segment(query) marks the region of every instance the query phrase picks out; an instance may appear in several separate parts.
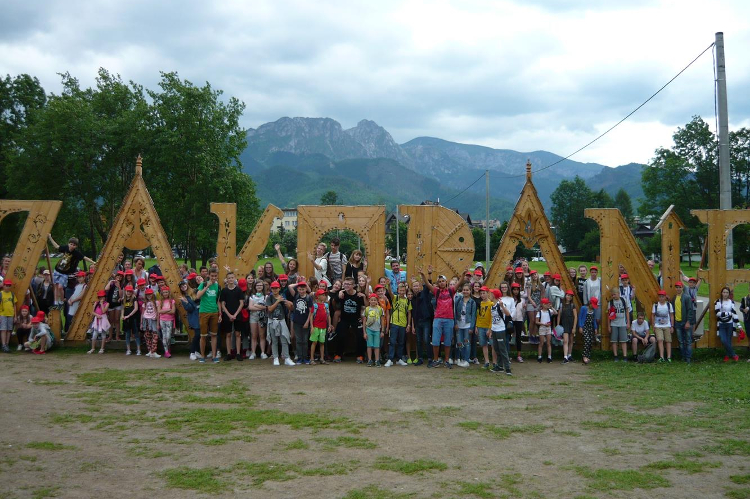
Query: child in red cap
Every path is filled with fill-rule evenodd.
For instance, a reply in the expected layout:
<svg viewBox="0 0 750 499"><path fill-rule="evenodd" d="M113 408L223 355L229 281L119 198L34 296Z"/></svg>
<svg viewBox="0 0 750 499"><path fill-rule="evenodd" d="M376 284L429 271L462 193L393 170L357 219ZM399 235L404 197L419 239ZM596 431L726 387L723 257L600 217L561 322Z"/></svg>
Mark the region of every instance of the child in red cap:
<svg viewBox="0 0 750 499"><path fill-rule="evenodd" d="M29 308L27 305L23 305L16 319L16 333L18 345L17 351L22 350L25 342L29 339L32 326L32 318L30 314Z"/></svg>
<svg viewBox="0 0 750 499"><path fill-rule="evenodd" d="M106 300L106 292L100 289L97 293L97 301L94 306L93 312L94 316L91 326L92 331L92 335L91 339L92 343L92 348L86 353L90 354L94 353L97 338L101 338L101 346L98 354L103 354L107 335L110 328L110 324L107 316L108 308L108 303Z"/></svg>
<svg viewBox="0 0 750 499"><path fill-rule="evenodd" d="M13 283L10 279L5 279L2 284L2 291L0 291L0 338L2 345L2 350L5 354L11 352L8 346L14 323L16 299L15 296L11 290Z"/></svg>

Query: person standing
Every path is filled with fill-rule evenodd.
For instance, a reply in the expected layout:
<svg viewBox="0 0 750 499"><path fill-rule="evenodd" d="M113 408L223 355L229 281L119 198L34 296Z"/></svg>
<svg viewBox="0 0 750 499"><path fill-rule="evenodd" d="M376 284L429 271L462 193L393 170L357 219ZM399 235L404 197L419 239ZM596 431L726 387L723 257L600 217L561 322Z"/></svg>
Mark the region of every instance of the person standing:
<svg viewBox="0 0 750 499"><path fill-rule="evenodd" d="M609 303L608 318L607 323L609 327L611 348L612 348L615 363L619 361L617 350L618 343L620 344L622 352L622 361L628 362L627 352L628 334L630 327L630 312L629 305L621 295L619 287L614 287L611 292L611 299Z"/></svg>
<svg viewBox="0 0 750 499"><path fill-rule="evenodd" d="M340 245L340 238L333 238L330 243L330 251L325 255L327 262L327 278L332 281L338 279L342 279L345 267L347 263L347 257L339 251Z"/></svg>
<svg viewBox="0 0 750 499"><path fill-rule="evenodd" d="M674 286L677 293L672 302L675 320L675 329L679 345L682 360L689 364L692 360L693 327L695 323L696 317L695 305L689 293L683 291L683 282L677 281Z"/></svg>
<svg viewBox="0 0 750 499"><path fill-rule="evenodd" d="M727 362L731 359L738 362L739 357L735 352L732 346L732 340L738 328L739 319L734 307L734 301L730 298L731 294L731 290L726 286L721 289L720 297L715 303L715 311L717 319L717 332L724 347L726 354L723 362Z"/></svg>
<svg viewBox="0 0 750 499"><path fill-rule="evenodd" d="M671 362L671 349L672 335L674 323L674 306L667 300L667 296L664 290L658 291L658 301L652 307L652 321L659 351L659 362L665 362L664 354L666 349L666 362Z"/></svg>
<svg viewBox="0 0 750 499"><path fill-rule="evenodd" d="M392 294L396 295L398 290L398 286L400 282L406 282L407 278L407 272L400 269L400 262L397 260L391 260L390 264L392 269L385 269L385 277L389 280Z"/></svg>

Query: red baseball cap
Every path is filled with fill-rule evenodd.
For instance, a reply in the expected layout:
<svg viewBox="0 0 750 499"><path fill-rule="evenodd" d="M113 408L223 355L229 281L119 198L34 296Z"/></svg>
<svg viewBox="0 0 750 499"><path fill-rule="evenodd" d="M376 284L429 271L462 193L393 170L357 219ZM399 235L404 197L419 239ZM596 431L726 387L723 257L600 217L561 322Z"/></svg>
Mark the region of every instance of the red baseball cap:
<svg viewBox="0 0 750 499"><path fill-rule="evenodd" d="M147 290L146 288L145 294L148 295L153 294L154 292L152 288L148 288Z"/></svg>
<svg viewBox="0 0 750 499"><path fill-rule="evenodd" d="M193 279L195 279L197 276L198 275L194 272L190 273L189 273L187 277L188 280Z"/></svg>
<svg viewBox="0 0 750 499"><path fill-rule="evenodd" d="M159 276L157 274L153 273L152 273L148 276L150 280L151 279L155 279Z"/></svg>
<svg viewBox="0 0 750 499"><path fill-rule="evenodd" d="M598 272L598 267L596 266L591 266L589 270L591 271L592 270L597 270Z"/></svg>
<svg viewBox="0 0 750 499"><path fill-rule="evenodd" d="M489 292L491 290L486 286L482 286L481 288L480 286L480 291L485 291Z"/></svg>
<svg viewBox="0 0 750 499"><path fill-rule="evenodd" d="M45 316L45 315L44 311L38 311L36 315L35 316L40 318L40 319L44 320Z"/></svg>
<svg viewBox="0 0 750 499"><path fill-rule="evenodd" d="M592 297L589 301L590 306L595 309L598 308L599 301L596 297Z"/></svg>
<svg viewBox="0 0 750 499"><path fill-rule="evenodd" d="M170 290L169 286L166 286L166 285L161 288L161 291L170 291Z"/></svg>
<svg viewBox="0 0 750 499"><path fill-rule="evenodd" d="M125 275L133 275L134 273L132 269L129 269L124 272Z"/></svg>
<svg viewBox="0 0 750 499"><path fill-rule="evenodd" d="M137 286L145 285L146 284L146 280L142 278L141 278L137 280Z"/></svg>
<svg viewBox="0 0 750 499"><path fill-rule="evenodd" d="M498 299L502 297L502 292L498 289L492 289L491 291L495 298Z"/></svg>
<svg viewBox="0 0 750 499"><path fill-rule="evenodd" d="M10 279L6 279L3 281L3 285L6 286L12 286L13 284L13 283Z"/></svg>
<svg viewBox="0 0 750 499"><path fill-rule="evenodd" d="M550 300L546 298L542 298L541 301L542 304L549 304L550 302Z"/></svg>
<svg viewBox="0 0 750 499"><path fill-rule="evenodd" d="M116 273L116 275L119 275L124 276L125 274L125 272L120 270L119 269Z"/></svg>
<svg viewBox="0 0 750 499"><path fill-rule="evenodd" d="M548 276L552 274L551 273L549 270L545 272L544 275L544 276Z"/></svg>
<svg viewBox="0 0 750 499"><path fill-rule="evenodd" d="M22 305L20 309L21 310L29 310L29 306L27 305Z"/></svg>
<svg viewBox="0 0 750 499"><path fill-rule="evenodd" d="M36 317L33 317L31 320L32 325L33 324L37 324L42 322L40 318Z"/></svg>
<svg viewBox="0 0 750 499"><path fill-rule="evenodd" d="M481 270L478 269L474 271L474 275L483 275L481 271Z"/></svg>
<svg viewBox="0 0 750 499"><path fill-rule="evenodd" d="M328 287L329 285L328 281L327 281L324 279L323 279L319 281L319 287L321 286Z"/></svg>
<svg viewBox="0 0 750 499"><path fill-rule="evenodd" d="M84 277L86 276L86 272L82 271L78 271L76 274L76 277Z"/></svg>
<svg viewBox="0 0 750 499"><path fill-rule="evenodd" d="M372 293L367 297L370 298L379 298L377 294L373 293Z"/></svg>
<svg viewBox="0 0 750 499"><path fill-rule="evenodd" d="M574 295L574 294L573 290L568 289L567 291L566 289L566 295L572 295L570 296Z"/></svg>
<svg viewBox="0 0 750 499"><path fill-rule="evenodd" d="M288 276L285 274L281 274L278 276L278 280L288 280Z"/></svg>
<svg viewBox="0 0 750 499"><path fill-rule="evenodd" d="M99 290L97 293L97 297L102 297L106 296L106 294L105 290Z"/></svg>
<svg viewBox="0 0 750 499"><path fill-rule="evenodd" d="M518 283L513 283L511 286L511 288L519 288L520 290L520 284Z"/></svg>
<svg viewBox="0 0 750 499"><path fill-rule="evenodd" d="M126 290L124 291L131 291L131 293L134 289L132 285L126 285L124 289Z"/></svg>
<svg viewBox="0 0 750 499"><path fill-rule="evenodd" d="M279 288L281 287L278 281L274 281L270 284L270 288Z"/></svg>
<svg viewBox="0 0 750 499"><path fill-rule="evenodd" d="M676 287L683 287L683 283L680 281L676 281L674 285Z"/></svg>
<svg viewBox="0 0 750 499"><path fill-rule="evenodd" d="M508 266L506 269L506 271L511 270L513 270L513 267L512 266Z"/></svg>
<svg viewBox="0 0 750 499"><path fill-rule="evenodd" d="M325 295L326 293L326 291L322 289L318 289L315 294L316 296Z"/></svg>
<svg viewBox="0 0 750 499"><path fill-rule="evenodd" d="M620 276L621 279L629 279L629 278L628 274L625 273Z"/></svg>
<svg viewBox="0 0 750 499"><path fill-rule="evenodd" d="M558 273L557 273L552 276L554 280L555 279L561 279L561 275Z"/></svg>
<svg viewBox="0 0 750 499"><path fill-rule="evenodd" d="M518 267L515 269L515 273L523 273L524 271L522 267Z"/></svg>
<svg viewBox="0 0 750 499"><path fill-rule="evenodd" d="M666 296L667 294L665 290L659 290L657 294L658 295L662 295Z"/></svg>
<svg viewBox="0 0 750 499"><path fill-rule="evenodd" d="M379 284L375 286L374 291L377 291L379 289L385 289L385 287L383 285Z"/></svg>
<svg viewBox="0 0 750 499"><path fill-rule="evenodd" d="M156 280L165 280L164 276L158 275L157 274Z"/></svg>
<svg viewBox="0 0 750 499"><path fill-rule="evenodd" d="M303 286L308 286L308 285L305 281L301 280L303 281L298 281L297 284L298 287Z"/></svg>
<svg viewBox="0 0 750 499"><path fill-rule="evenodd" d="M538 272L537 270L531 270L530 273L530 275L535 274L539 273Z"/></svg>

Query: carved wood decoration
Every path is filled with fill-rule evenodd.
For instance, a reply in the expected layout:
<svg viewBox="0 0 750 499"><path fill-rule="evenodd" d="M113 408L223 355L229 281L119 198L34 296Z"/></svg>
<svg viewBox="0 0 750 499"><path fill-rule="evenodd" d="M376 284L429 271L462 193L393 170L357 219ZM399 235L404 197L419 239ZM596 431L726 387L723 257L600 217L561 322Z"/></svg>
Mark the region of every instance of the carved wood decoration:
<svg viewBox="0 0 750 499"><path fill-rule="evenodd" d="M0 223L9 213L28 212L21 234L17 242L11 259L8 278L13 282L11 289L17 300L16 312L18 313L36 270L41 255L46 246L47 236L51 231L62 204L62 201L50 201L0 200ZM59 326L55 332L59 339ZM51 273L53 269L49 269Z"/></svg>
<svg viewBox="0 0 750 499"><path fill-rule="evenodd" d="M307 277L314 276L314 268L308 257L308 251L315 255L315 247L325 234L332 230L350 230L358 234L364 247L363 252L368 260L368 274L375 280L384 275L385 231L385 206L307 206L299 205L298 209L297 240L297 257L300 267L300 274Z"/></svg>
<svg viewBox="0 0 750 499"><path fill-rule="evenodd" d="M732 290L738 283L750 282L750 269L737 269L727 270L726 265L726 257L727 237L732 228L741 224L750 223L750 210L691 210L691 214L695 215L702 223L708 224L707 247L707 259L709 271L699 271L698 275L707 281L709 285L709 311L708 316L703 323L706 333L698 346L702 346L717 348L722 346L717 333L717 321L714 309L714 303L720 296L721 287L727 286ZM739 301L740 297L734 296L735 301ZM733 342L737 342L736 336Z"/></svg>
<svg viewBox="0 0 750 499"><path fill-rule="evenodd" d="M619 285L619 264L625 267L630 279L631 284L636 287L636 296L644 304L649 323L653 324L650 311L652 304L657 301L659 288L657 280L647 265L642 253L626 222L618 209L610 208L585 209L585 217L590 218L596 221L600 230L600 257L599 276L602 281L601 285L602 301L602 328L607 316L606 311L606 302L612 299L609 290ZM602 334L602 349L609 349L609 335Z"/></svg>
<svg viewBox="0 0 750 499"><path fill-rule="evenodd" d="M439 274L446 275L449 280L453 275L460 276L465 269L473 265L474 243L472 233L465 220L454 211L442 206L428 205L403 205L398 207L400 215L409 215L409 224L407 242L407 271L410 276L418 277L417 269L423 265L426 271L428 265L432 265L435 271L434 280Z"/></svg>
<svg viewBox="0 0 750 499"><path fill-rule="evenodd" d="M497 288L502 281L507 267L514 255L519 242L529 249L538 244L551 272L561 274L563 289L575 289L575 285L570 278L566 266L550 224L532 181L531 164L527 162L526 169L526 181L500 244L493 258L493 262L488 272L486 281L492 288ZM575 292L574 299L578 307L582 306Z"/></svg>
<svg viewBox="0 0 750 499"><path fill-rule="evenodd" d="M674 205L671 205L662 216L659 223L656 225L655 230L661 230L661 256L660 269L662 277L662 287L667 293L672 300L676 293L674 285L681 278L680 259L680 232L685 226L678 215L673 211ZM689 283L683 283L685 289Z"/></svg>
<svg viewBox="0 0 750 499"><path fill-rule="evenodd" d="M132 250L142 250L150 247L159 264L174 299L179 302L180 295L178 285L180 278L177 266L173 256L171 245L163 229L142 176L142 163L140 155L136 162L136 173L108 236L107 240L97 262L96 271L89 285L66 338L67 341L86 341L86 332L92 320L97 291L103 289L109 280L118 255L127 247ZM176 307L182 318L183 323L187 324L187 318L181 306Z"/></svg>
<svg viewBox="0 0 750 499"><path fill-rule="evenodd" d="M216 248L219 270L219 282L223 282L227 272L224 265L240 273L237 278L243 278L255 265L258 259L258 255L264 250L267 244L274 218L282 218L283 212L271 203L267 206L244 245L240 253L236 254L236 203L210 203L210 210L219 218L219 227Z"/></svg>

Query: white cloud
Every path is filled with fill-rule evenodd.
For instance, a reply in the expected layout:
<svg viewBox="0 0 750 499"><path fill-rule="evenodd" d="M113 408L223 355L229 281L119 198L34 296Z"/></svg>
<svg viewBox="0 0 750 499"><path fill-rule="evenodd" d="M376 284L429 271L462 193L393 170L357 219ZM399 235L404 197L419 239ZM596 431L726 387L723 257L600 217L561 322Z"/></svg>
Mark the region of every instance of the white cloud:
<svg viewBox="0 0 750 499"><path fill-rule="evenodd" d="M374 119L402 143L420 135L525 151L545 149L564 156L596 137L642 102L714 40L714 31L725 31L731 126L750 122L750 60L743 56L750 43L750 3L739 1L652 1L616 2L496 1L318 2L292 1L224 2L45 2L30 9L26 3L5 6L0 25L0 73L37 75L48 91L59 91L58 72L68 71L85 85L92 85L99 66L153 89L161 71L175 71L198 85L206 81L247 103L243 124L251 128L283 116L329 116L350 128L363 118ZM610 165L649 160L655 148L670 145L672 132L696 114L713 123L713 83L711 53L706 54L661 94L612 133L573 158Z"/></svg>

